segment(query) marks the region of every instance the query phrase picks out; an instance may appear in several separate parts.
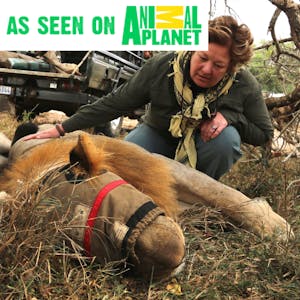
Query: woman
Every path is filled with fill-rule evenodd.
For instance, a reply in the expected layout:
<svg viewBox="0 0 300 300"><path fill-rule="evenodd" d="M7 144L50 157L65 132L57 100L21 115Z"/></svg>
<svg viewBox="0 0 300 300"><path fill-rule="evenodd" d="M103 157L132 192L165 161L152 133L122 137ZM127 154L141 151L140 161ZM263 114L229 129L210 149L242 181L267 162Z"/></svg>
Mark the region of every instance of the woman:
<svg viewBox="0 0 300 300"><path fill-rule="evenodd" d="M245 24L240 25L230 16L221 16L209 22L209 42L208 51L182 52L166 52L160 53L151 58L133 77L114 92L89 105L82 106L77 113L67 120L53 128L27 137L27 139L57 137L65 133L94 126L98 123L102 123L116 118L149 103L149 105L140 125L126 136L126 140L137 144L151 152L159 153L179 161L199 170L216 179L220 178L241 156L240 141L257 146L263 145L273 138L273 127L258 82L243 66L249 61L252 55L252 47L253 39L249 29Z"/></svg>

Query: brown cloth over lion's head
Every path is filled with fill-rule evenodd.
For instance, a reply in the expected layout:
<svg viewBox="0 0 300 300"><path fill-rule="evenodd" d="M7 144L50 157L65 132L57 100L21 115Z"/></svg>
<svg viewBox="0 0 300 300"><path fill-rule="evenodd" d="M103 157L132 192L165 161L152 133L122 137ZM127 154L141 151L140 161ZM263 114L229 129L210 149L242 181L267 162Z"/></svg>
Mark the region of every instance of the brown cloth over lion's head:
<svg viewBox="0 0 300 300"><path fill-rule="evenodd" d="M51 140L33 147L27 145L26 150L22 155L17 149L27 143L34 143L34 140L16 142L13 147L14 153L18 153L19 157L13 157L11 167L6 170L0 182L0 188L15 197L20 197L22 192L33 195L39 194L40 201L51 205L51 209L47 207L47 218L51 219L61 217L66 218L68 224L64 233L82 247L87 256L95 257L100 263L115 261L126 261L134 273L147 278L160 278L172 274L183 261L185 250L184 237L180 228L176 221L176 194L173 188L173 179L167 165L139 147L127 142L102 136L98 136L82 133L77 136L67 136L63 138Z"/></svg>

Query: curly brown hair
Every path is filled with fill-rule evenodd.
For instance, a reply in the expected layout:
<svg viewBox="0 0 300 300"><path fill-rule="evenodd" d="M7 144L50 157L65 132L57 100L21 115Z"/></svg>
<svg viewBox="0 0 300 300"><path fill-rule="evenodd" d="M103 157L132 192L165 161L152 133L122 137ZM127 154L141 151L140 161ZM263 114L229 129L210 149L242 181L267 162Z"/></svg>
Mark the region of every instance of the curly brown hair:
<svg viewBox="0 0 300 300"><path fill-rule="evenodd" d="M232 72L236 71L239 67L246 64L251 59L253 52L252 46L253 44L253 37L250 30L248 26L244 24L239 25L237 21L231 16L221 16L209 21L209 43L215 43L224 46L229 46L230 48L231 63L230 64L229 71Z"/></svg>

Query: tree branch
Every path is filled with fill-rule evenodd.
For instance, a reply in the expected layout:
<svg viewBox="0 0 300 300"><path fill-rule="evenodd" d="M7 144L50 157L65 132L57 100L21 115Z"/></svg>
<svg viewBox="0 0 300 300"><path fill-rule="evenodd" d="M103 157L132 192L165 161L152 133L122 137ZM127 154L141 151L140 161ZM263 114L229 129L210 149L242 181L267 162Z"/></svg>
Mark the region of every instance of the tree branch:
<svg viewBox="0 0 300 300"><path fill-rule="evenodd" d="M281 97L269 97L265 99L266 104L269 110L271 110L276 107L280 107L293 104L300 100L300 83L299 83L292 93L289 94Z"/></svg>
<svg viewBox="0 0 300 300"><path fill-rule="evenodd" d="M275 42L274 41L270 41L268 42L267 42L264 44L254 48L253 50L255 51L258 50L266 49L275 44ZM286 39L282 39L277 42L280 44L284 44L284 43L293 41L292 38L284 38Z"/></svg>
<svg viewBox="0 0 300 300"><path fill-rule="evenodd" d="M300 4L298 4L292 0L269 0L270 2L285 13L288 19L290 25L291 31L291 36L298 50L299 49L300 51Z"/></svg>

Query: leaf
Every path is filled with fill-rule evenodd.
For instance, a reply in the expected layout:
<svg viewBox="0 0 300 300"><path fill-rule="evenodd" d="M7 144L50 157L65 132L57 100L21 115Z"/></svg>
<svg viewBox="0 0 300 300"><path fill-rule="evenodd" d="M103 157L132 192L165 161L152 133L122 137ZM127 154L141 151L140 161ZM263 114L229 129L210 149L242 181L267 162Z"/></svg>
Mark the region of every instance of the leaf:
<svg viewBox="0 0 300 300"><path fill-rule="evenodd" d="M177 295L178 295L178 296L183 294L181 289L181 285L177 283L177 281L176 280L172 280L171 283L169 283L166 287L167 291L172 294Z"/></svg>

